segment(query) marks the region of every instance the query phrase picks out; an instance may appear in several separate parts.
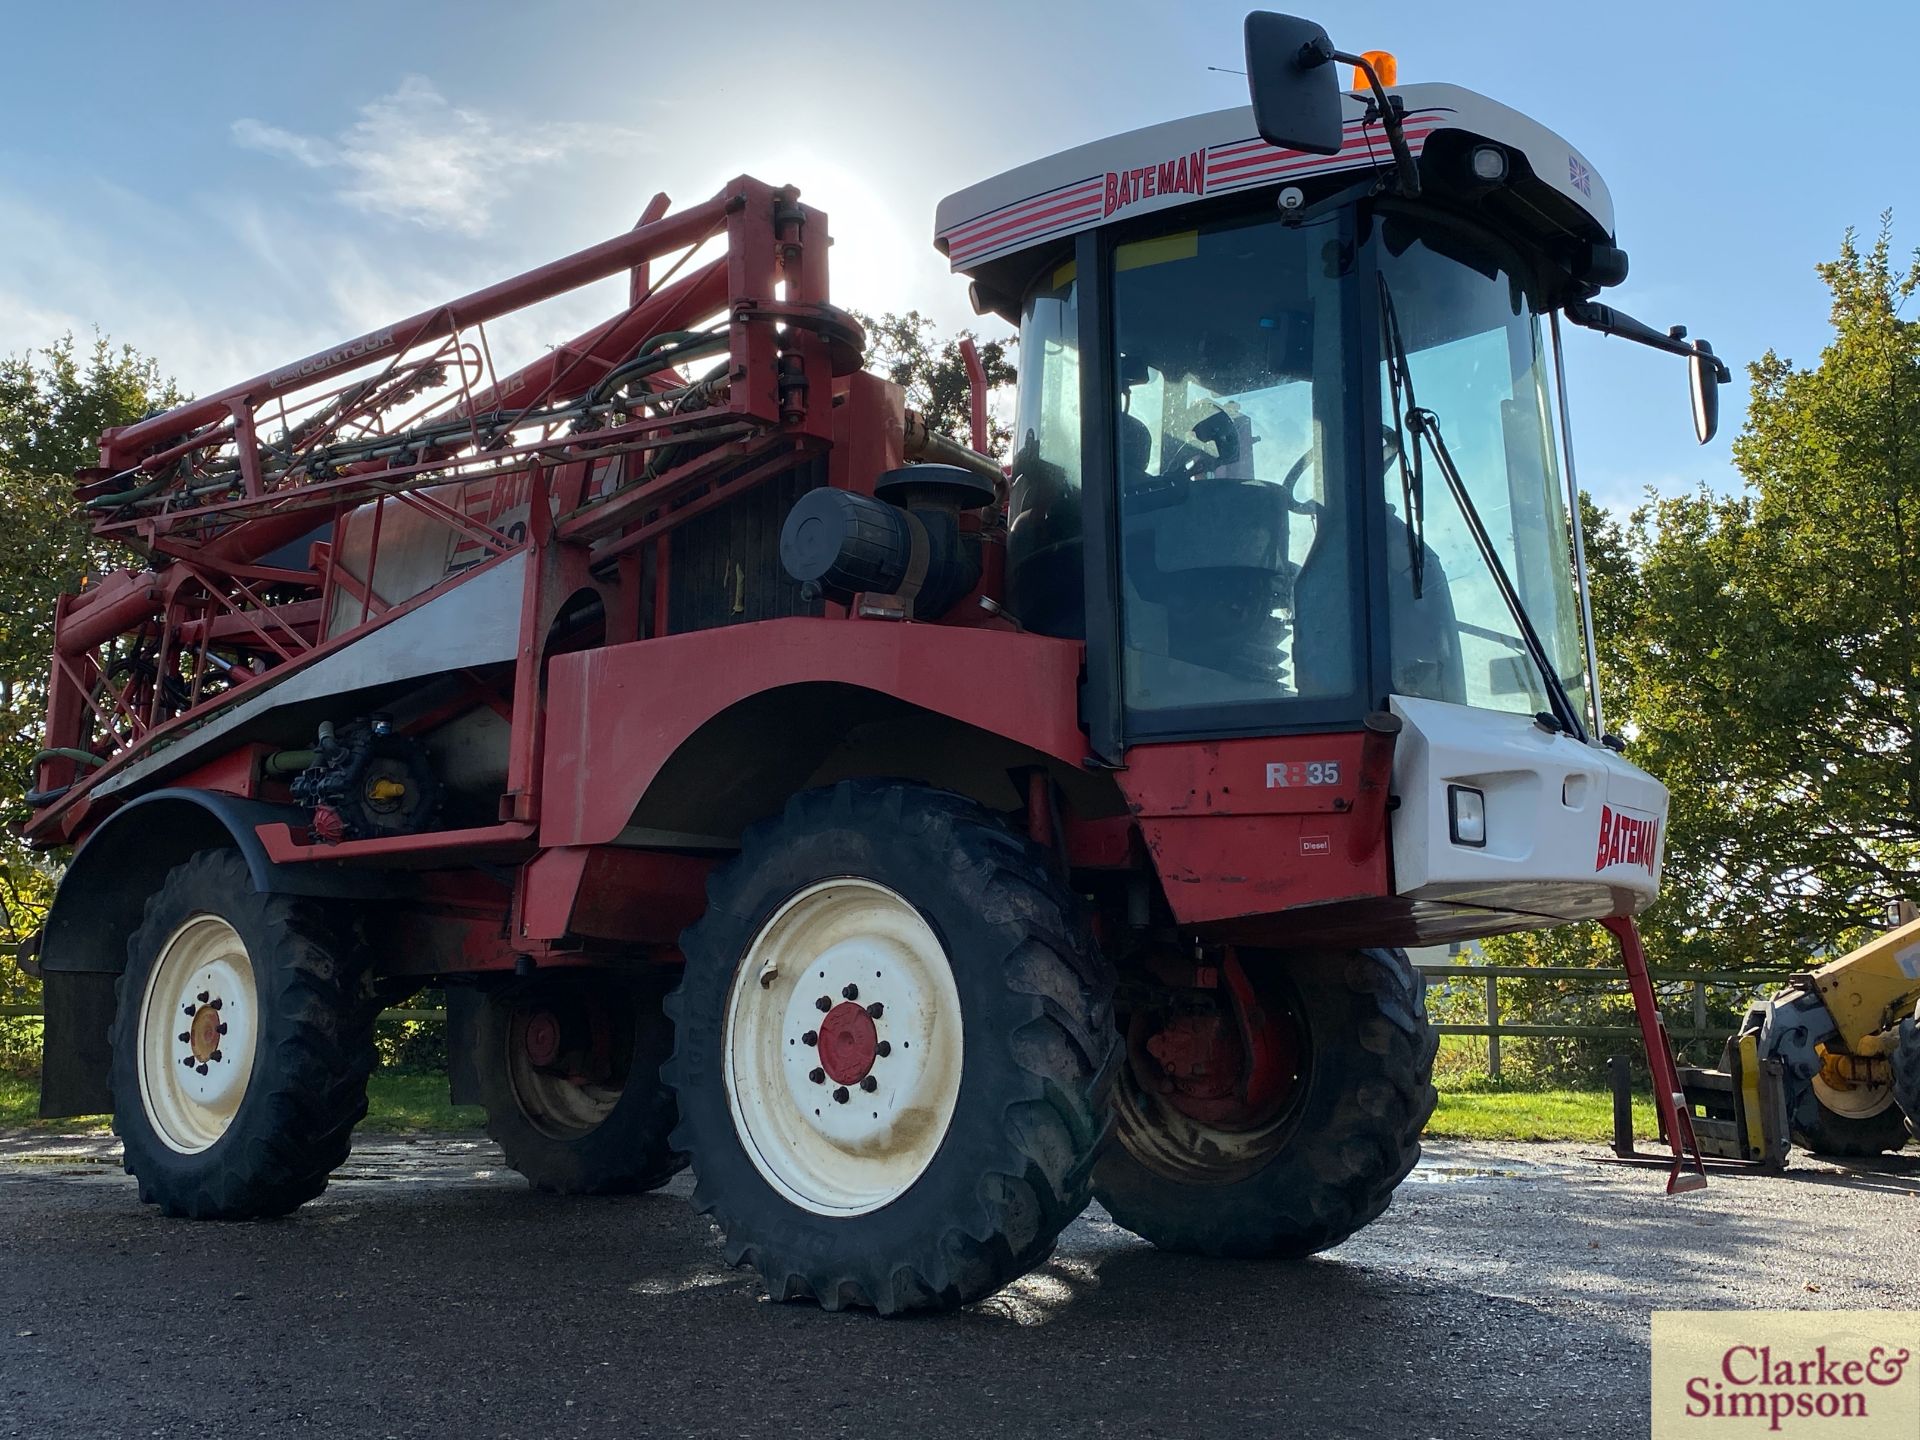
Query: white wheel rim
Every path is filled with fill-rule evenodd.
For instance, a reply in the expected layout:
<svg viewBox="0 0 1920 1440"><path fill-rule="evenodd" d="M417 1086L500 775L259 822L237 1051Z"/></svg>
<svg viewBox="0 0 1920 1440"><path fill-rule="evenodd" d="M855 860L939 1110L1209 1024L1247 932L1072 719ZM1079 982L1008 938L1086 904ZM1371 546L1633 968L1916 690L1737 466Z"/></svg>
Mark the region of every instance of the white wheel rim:
<svg viewBox="0 0 1920 1440"><path fill-rule="evenodd" d="M1888 1109L1894 1102L1893 1088L1888 1084L1859 1083L1842 1087L1830 1084L1817 1073L1812 1079L1812 1089L1821 1106L1839 1117L1855 1120L1871 1119Z"/></svg>
<svg viewBox="0 0 1920 1440"><path fill-rule="evenodd" d="M138 1079L145 1113L162 1142L181 1154L206 1151L225 1134L247 1093L258 1036L258 993L252 964L244 942L227 920L205 913L190 918L169 937L149 972L140 1014Z"/></svg>
<svg viewBox="0 0 1920 1440"><path fill-rule="evenodd" d="M759 1172L788 1200L817 1214L860 1215L879 1209L905 1193L929 1167L949 1128L961 1086L963 1039L958 991L946 950L920 913L896 892L871 880L848 877L819 882L789 899L762 928L736 970L729 997L723 1039L726 1088L737 1135Z"/></svg>

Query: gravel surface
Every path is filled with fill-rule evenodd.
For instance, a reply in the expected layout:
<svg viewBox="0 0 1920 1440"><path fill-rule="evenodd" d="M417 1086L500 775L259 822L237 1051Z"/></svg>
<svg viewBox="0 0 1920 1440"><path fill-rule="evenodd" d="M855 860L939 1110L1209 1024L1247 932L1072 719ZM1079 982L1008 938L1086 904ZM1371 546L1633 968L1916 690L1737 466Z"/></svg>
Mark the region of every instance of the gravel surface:
<svg viewBox="0 0 1920 1440"><path fill-rule="evenodd" d="M1645 1436L1648 1314L1654 1307L1920 1308L1920 1156L1851 1171L1800 1159L1788 1176L1718 1175L1705 1194L1665 1199L1658 1172L1598 1163L1589 1147L1436 1143L1387 1216L1338 1250L1306 1263L1264 1266L1161 1255L1091 1210L1067 1231L1052 1262L999 1296L956 1315L890 1321L767 1302L747 1274L723 1269L717 1239L686 1205L687 1178L641 1199L562 1199L531 1194L480 1137L367 1138L322 1198L287 1220L233 1225L166 1221L138 1203L111 1140L0 1133L0 1435L227 1436L291 1433L385 1436L1085 1435Z"/></svg>

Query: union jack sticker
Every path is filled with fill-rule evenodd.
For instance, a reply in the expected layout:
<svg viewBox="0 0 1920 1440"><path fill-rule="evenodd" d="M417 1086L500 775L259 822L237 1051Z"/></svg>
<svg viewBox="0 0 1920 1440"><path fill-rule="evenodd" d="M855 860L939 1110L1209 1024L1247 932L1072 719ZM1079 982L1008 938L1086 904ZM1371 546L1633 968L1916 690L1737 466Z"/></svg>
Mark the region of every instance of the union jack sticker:
<svg viewBox="0 0 1920 1440"><path fill-rule="evenodd" d="M1591 176L1589 168L1579 158L1569 155L1569 182L1583 194L1591 196Z"/></svg>

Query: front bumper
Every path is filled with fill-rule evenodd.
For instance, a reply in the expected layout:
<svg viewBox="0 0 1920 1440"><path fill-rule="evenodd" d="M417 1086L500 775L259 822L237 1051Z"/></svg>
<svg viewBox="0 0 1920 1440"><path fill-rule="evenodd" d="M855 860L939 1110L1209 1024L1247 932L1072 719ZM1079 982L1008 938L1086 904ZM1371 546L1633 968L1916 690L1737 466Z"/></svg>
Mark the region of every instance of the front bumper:
<svg viewBox="0 0 1920 1440"><path fill-rule="evenodd" d="M1541 728L1531 717L1395 696L1390 707L1405 725L1394 752L1393 789L1399 804L1391 819L1394 892L1401 897L1572 920L1638 914L1658 893L1668 808L1666 787L1614 752ZM1471 787L1485 796L1485 845L1463 845L1451 833L1448 787Z"/></svg>

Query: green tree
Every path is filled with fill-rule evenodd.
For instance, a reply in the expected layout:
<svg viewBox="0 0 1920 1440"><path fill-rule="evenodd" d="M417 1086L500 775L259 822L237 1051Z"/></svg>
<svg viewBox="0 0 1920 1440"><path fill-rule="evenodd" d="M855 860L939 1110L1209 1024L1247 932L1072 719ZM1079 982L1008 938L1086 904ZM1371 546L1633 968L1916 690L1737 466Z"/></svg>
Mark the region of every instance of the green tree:
<svg viewBox="0 0 1920 1440"><path fill-rule="evenodd" d="M1748 422L1732 448L1743 491L1652 496L1623 523L1585 509L1608 728L1627 736L1629 757L1663 780L1672 794L1661 899L1641 922L1651 956L1673 968L1788 970L1850 945L1881 925L1889 902L1920 889L1920 387L1920 325L1903 314L1920 283L1920 260L1896 261L1889 221L1868 248L1848 232L1835 259L1817 268L1829 291L1833 338L1810 368L1770 351L1752 364ZM1596 954L1593 926L1489 941L1488 958L1522 964L1588 964ZM1563 1001L1520 981L1506 995L1541 1020ZM1709 1008L1721 1020L1738 1010L1736 994L1715 990ZM1619 1002L1599 1001L1585 1017L1597 1021Z"/></svg>
<svg viewBox="0 0 1920 1440"><path fill-rule="evenodd" d="M39 744L56 598L89 574L118 562L95 536L73 498L74 472L96 464L99 432L177 403L181 396L150 361L97 335L90 347L81 347L70 334L40 351L0 359L0 498L10 521L0 532L0 806L9 822L21 819L27 764Z"/></svg>
<svg viewBox="0 0 1920 1440"><path fill-rule="evenodd" d="M1675 792L1660 928L1672 951L1715 964L1803 964L1812 952L1846 946L1880 924L1890 901L1912 892L1920 853L1920 379L1920 325L1901 314L1920 282L1920 263L1896 264L1889 221L1865 251L1849 230L1836 259L1818 268L1830 291L1833 338L1810 369L1770 351L1753 364L1748 423L1733 447L1746 492L1733 498L1702 492L1654 501L1634 516L1640 601L1626 656L1635 754Z"/></svg>
<svg viewBox="0 0 1920 1440"><path fill-rule="evenodd" d="M151 361L98 336L86 347L69 335L38 351L0 359L0 499L9 521L0 531L0 823L0 943L8 950L40 925L56 877L53 865L23 847L12 827L25 817L30 760L41 742L55 600L84 576L116 563L111 548L98 541L73 500L73 473L97 462L96 438L104 428L126 424L182 398ZM18 1065L37 1048L34 1027L0 1020L0 1068ZM34 999L34 988L10 961L0 963L0 1006Z"/></svg>
<svg viewBox="0 0 1920 1440"><path fill-rule="evenodd" d="M868 336L867 367L904 388L909 406L924 415L932 429L970 444L970 385L959 342L974 338L991 397L1016 383L1018 373L1010 355L1014 340L980 341L967 329L943 341L938 338L934 322L917 311L877 316L857 315ZM989 415L990 452L1004 461L1011 436L1009 427Z"/></svg>

